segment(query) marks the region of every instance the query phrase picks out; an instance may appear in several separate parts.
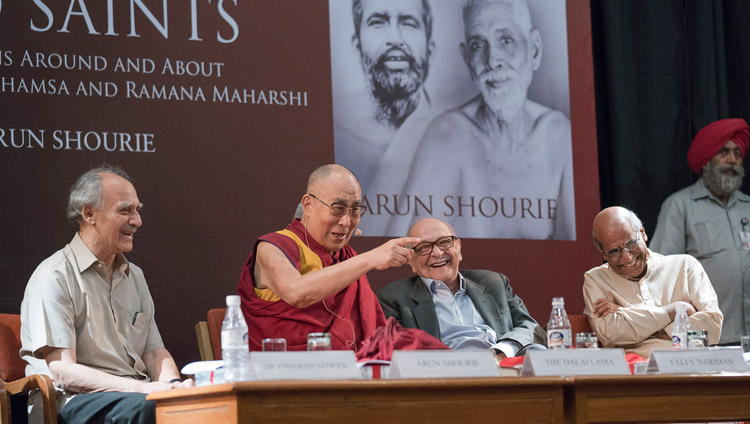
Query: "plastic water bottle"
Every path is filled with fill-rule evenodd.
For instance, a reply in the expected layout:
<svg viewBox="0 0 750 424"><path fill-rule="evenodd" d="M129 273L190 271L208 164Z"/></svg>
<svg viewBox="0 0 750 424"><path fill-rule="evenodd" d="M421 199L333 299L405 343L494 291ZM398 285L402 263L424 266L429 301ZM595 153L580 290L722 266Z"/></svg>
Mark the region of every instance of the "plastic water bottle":
<svg viewBox="0 0 750 424"><path fill-rule="evenodd" d="M566 348L572 348L572 340L571 327L564 305L564 299L561 297L555 297L552 301L552 308L549 321L547 327L547 344L549 349Z"/></svg>
<svg viewBox="0 0 750 424"><path fill-rule="evenodd" d="M224 364L224 371L225 381L243 381L248 379L249 361L248 332L248 327L240 309L240 297L236 295L230 295L226 297L227 311L222 325L221 336L222 357Z"/></svg>
<svg viewBox="0 0 750 424"><path fill-rule="evenodd" d="M676 305L676 313L671 333L672 345L672 349L677 349L679 350L688 349L687 333L690 328L690 324L688 316L686 312L688 306L683 302L681 302Z"/></svg>

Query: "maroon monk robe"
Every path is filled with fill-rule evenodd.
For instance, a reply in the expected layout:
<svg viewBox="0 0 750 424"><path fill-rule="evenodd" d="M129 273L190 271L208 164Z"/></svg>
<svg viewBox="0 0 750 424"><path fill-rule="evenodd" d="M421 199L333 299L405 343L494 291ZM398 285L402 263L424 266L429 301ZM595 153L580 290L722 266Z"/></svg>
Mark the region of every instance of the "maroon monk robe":
<svg viewBox="0 0 750 424"><path fill-rule="evenodd" d="M277 233L270 233L259 238L243 268L239 283L239 294L242 300L241 308L249 327L249 350L261 350L261 342L263 338L271 338L282 337L286 339L288 350L306 350L306 334L314 332L327 332L331 334L332 349L337 350L360 348L363 340L372 336L376 328L385 325L385 318L380 305L365 275L353 282L333 296L302 309L290 305L283 300L267 301L256 296L253 276L257 246L261 241L270 243L282 250L294 267L304 273L310 267L300 255L300 246L292 237ZM333 255L306 233L306 228L296 219L286 228L298 237L300 241L319 257L324 267L346 260L357 254L348 244Z"/></svg>

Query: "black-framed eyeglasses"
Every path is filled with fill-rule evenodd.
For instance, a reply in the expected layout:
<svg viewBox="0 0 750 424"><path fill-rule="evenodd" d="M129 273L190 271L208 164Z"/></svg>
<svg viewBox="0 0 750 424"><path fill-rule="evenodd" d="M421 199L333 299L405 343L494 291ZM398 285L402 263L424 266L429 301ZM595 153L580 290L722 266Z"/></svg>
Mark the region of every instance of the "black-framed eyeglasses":
<svg viewBox="0 0 750 424"><path fill-rule="evenodd" d="M458 237L452 236L443 236L432 242L423 242L418 244L412 248L415 253L420 256L425 256L430 254L433 250L433 246L437 245L439 249L444 250L451 248L454 244Z"/></svg>
<svg viewBox="0 0 750 424"><path fill-rule="evenodd" d="M367 207L360 205L349 207L345 205L341 204L334 204L330 205L320 199L313 194L309 193L307 194L329 208L330 213L334 216L339 218L345 215L348 211L352 219L353 218L359 218L367 211Z"/></svg>
<svg viewBox="0 0 750 424"><path fill-rule="evenodd" d="M614 248L609 250L605 252L605 256L608 261L613 261L619 259L621 255L623 250L627 250L631 254L636 247L640 239L640 232L636 233L636 237L630 240L621 248Z"/></svg>

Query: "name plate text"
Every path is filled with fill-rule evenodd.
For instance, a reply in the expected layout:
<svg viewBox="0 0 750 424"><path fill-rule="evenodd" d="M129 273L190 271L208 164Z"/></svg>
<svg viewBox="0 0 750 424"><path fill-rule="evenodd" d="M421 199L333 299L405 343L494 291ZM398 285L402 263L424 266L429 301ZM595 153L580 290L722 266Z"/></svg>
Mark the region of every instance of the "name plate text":
<svg viewBox="0 0 750 424"><path fill-rule="evenodd" d="M447 377L499 377L498 366L493 353L488 350L425 350L397 351L393 354L388 378L424 378Z"/></svg>
<svg viewBox="0 0 750 424"><path fill-rule="evenodd" d="M521 373L522 376L549 376L572 375L630 375L630 370L622 349L554 349L550 350L528 350Z"/></svg>
<svg viewBox="0 0 750 424"><path fill-rule="evenodd" d="M717 348L686 350L655 350L651 352L647 373L696 373L719 372L747 372L748 368L744 360L742 350L737 347Z"/></svg>
<svg viewBox="0 0 750 424"><path fill-rule="evenodd" d="M307 379L316 380L339 379L361 379L360 372L356 365L356 360L353 351L292 351L288 352L251 352L250 361L256 380L294 380Z"/></svg>

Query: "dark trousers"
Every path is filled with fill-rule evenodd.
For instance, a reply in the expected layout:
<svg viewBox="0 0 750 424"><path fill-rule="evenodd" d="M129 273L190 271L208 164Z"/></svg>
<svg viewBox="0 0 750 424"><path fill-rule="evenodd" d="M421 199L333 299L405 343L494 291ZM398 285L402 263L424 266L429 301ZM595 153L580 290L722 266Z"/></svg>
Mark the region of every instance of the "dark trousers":
<svg viewBox="0 0 750 424"><path fill-rule="evenodd" d="M58 423L63 424L88 423L103 423L107 424L124 423L151 424L155 423L155 402L145 400L146 395L139 393L126 393L109 392L105 393L98 393L78 394L66 404L58 414Z"/></svg>

